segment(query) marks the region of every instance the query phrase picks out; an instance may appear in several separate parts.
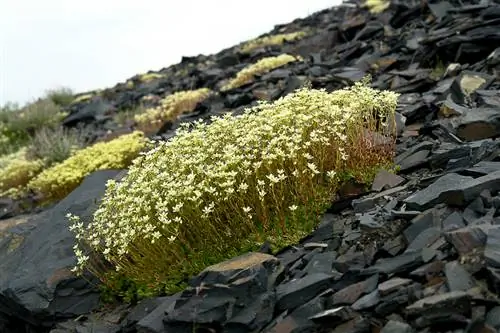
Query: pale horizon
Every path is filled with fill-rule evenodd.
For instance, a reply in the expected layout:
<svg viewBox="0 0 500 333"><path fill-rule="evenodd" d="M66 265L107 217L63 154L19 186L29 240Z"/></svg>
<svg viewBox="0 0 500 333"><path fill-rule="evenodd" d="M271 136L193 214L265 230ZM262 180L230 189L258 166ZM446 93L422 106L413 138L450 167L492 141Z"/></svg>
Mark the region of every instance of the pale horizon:
<svg viewBox="0 0 500 333"><path fill-rule="evenodd" d="M256 0L246 3L238 3L226 0L220 0L215 4L198 0L186 0L169 4L163 1L153 0L134 1L130 0L89 0L85 2L72 2L65 0L47 0L43 2L32 0L0 1L0 105L10 102L24 104L42 96L47 90L65 87L72 89L76 93L111 87L137 74L161 69L180 62L182 56L192 56L213 54L269 31L276 25L290 22L297 18L303 18L315 12L341 4L340 0L310 0L308 4L281 0L270 1Z"/></svg>

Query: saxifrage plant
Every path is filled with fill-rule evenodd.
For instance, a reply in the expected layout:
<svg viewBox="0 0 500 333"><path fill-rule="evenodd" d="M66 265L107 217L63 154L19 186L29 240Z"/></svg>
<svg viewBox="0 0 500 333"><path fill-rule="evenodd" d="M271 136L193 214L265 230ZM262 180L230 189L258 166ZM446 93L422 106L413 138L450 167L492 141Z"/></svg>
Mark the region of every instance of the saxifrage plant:
<svg viewBox="0 0 500 333"><path fill-rule="evenodd" d="M329 93L323 90L301 89L272 103L263 103L246 111L243 115L214 117L209 125L200 121L182 126L175 137L166 142L159 142L155 148L134 160L127 175L119 182L110 179L103 199L92 221L81 221L78 216L68 214L77 242L74 247L77 259L74 271L80 273L88 269L112 289L109 267L129 281L158 291L175 292L179 287L179 283L211 264L231 257L267 240L278 246L294 243L313 229L332 198L347 179L346 175L359 181L370 181L376 170L393 165L394 140L381 144L375 142L373 132L387 131L387 123L377 124L377 118L393 119L398 94L387 91L377 91L357 82L353 87Z"/></svg>

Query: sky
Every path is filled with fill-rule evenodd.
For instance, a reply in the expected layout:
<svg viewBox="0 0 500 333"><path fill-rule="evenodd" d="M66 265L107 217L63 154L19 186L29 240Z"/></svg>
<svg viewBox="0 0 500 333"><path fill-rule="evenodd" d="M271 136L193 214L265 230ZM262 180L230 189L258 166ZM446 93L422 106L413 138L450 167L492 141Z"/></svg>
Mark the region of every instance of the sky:
<svg viewBox="0 0 500 333"><path fill-rule="evenodd" d="M277 24L287 23L293 20L339 4L341 0L254 0L246 1L224 0L211 1L201 0L185 0L179 1L157 0L0 0L0 106L10 101L23 104L41 96L49 89L68 87L77 92L111 87L137 74L159 69L180 62L182 56L195 56L199 54L212 54L269 31Z"/></svg>

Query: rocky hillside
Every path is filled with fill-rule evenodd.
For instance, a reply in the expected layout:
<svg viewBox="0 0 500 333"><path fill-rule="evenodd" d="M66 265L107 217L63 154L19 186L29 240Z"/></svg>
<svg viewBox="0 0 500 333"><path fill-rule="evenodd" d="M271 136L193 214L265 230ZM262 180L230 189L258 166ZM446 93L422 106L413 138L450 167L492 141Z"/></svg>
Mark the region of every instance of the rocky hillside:
<svg viewBox="0 0 500 333"><path fill-rule="evenodd" d="M156 72L143 73L107 89L77 94L48 120L25 108L20 116L0 117L0 300L0 333L114 332L155 332L294 333L317 332L497 332L500 326L500 143L500 0L463 1L352 1L279 26L258 38L207 56L185 57L180 63ZM362 80L369 75L371 89L398 93L391 134L382 132L383 142L395 141L393 161L397 171L380 169L365 184L355 177L343 185L333 198L323 198L328 204L313 231L280 248L265 241L260 248L235 254L232 259L211 263L177 285L179 291L140 295L142 291L125 285L115 288L128 293L112 304L105 303L95 275L75 275L75 234L69 229L68 212L88 222L95 216L108 184L131 178L141 168L136 158L152 147L173 138L182 124L200 120L211 123L211 117L228 113L239 115L261 101L273 102L302 88L335 92ZM359 95L358 109L388 107L382 98L369 103ZM34 125L49 122L57 135L54 142ZM65 131L78 131L80 142L67 140ZM380 141L370 141L368 153L379 150ZM19 119L32 119L32 125L21 127ZM152 266L161 266L161 256L152 258ZM55 142L70 142L57 151ZM9 150L15 141L19 150ZM46 153L37 148L50 146ZM150 182L146 176L136 181Z"/></svg>

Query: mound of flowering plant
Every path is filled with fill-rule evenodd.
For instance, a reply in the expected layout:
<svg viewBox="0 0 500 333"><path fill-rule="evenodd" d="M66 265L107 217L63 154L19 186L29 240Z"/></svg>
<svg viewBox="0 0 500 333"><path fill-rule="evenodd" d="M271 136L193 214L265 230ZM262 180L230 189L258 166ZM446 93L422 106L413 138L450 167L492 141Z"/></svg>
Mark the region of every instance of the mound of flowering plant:
<svg viewBox="0 0 500 333"><path fill-rule="evenodd" d="M261 59L255 63L248 66L244 68L237 73L236 77L229 82L220 89L224 91L232 89L237 88L252 81L255 75L261 75L282 66L295 61L302 60L298 55L297 57L287 54L283 54L273 57L266 57Z"/></svg>
<svg viewBox="0 0 500 333"><path fill-rule="evenodd" d="M386 91L377 91L359 83L350 88L330 93L321 90L301 89L272 103L263 103L238 116L227 115L215 118L208 125L199 121L182 127L173 138L166 142L159 142L156 147L134 160L127 176L119 182L109 180L105 195L92 221L87 223L70 214L71 227L79 241L74 247L78 261L75 271L89 270L106 282L106 268L110 264L121 274L134 282L155 287L164 285L168 292L175 291L176 283L210 265L265 240L269 240L280 246L295 242L314 228L320 216L347 176L368 180L375 170L392 164L394 144L376 145L369 133L376 130L374 115L389 120L396 109L397 94Z"/></svg>

